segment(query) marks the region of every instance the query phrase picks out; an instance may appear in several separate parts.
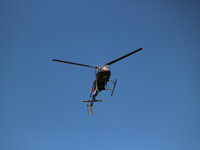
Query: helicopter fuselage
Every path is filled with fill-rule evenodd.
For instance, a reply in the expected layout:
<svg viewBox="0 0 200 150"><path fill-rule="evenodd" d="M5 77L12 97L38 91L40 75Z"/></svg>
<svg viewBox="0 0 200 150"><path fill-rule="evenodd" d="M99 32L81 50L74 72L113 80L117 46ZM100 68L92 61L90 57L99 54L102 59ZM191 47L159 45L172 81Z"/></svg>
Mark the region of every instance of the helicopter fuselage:
<svg viewBox="0 0 200 150"><path fill-rule="evenodd" d="M105 85L106 85L110 78L111 73L110 68L108 65L100 65L102 66L98 66L96 69L96 76L95 81L96 79L98 91L105 90Z"/></svg>

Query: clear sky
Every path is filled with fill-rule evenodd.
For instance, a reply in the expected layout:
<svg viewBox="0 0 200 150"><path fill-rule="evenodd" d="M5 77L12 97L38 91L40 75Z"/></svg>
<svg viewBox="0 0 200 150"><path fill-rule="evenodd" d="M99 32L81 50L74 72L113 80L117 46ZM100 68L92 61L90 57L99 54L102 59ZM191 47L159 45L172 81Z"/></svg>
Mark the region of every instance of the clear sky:
<svg viewBox="0 0 200 150"><path fill-rule="evenodd" d="M200 145L200 50L200 12L198 0L111 0L0 0L0 111L0 150L7 150L200 150ZM52 62L52 58L87 64L94 66L106 63L141 47L145 49L111 66L111 79L117 78L118 82L112 98L108 91L101 92L98 96L103 102L94 104L94 113L92 117L87 114L86 104L81 101L89 99L89 91L95 76L93 69L84 67Z"/></svg>

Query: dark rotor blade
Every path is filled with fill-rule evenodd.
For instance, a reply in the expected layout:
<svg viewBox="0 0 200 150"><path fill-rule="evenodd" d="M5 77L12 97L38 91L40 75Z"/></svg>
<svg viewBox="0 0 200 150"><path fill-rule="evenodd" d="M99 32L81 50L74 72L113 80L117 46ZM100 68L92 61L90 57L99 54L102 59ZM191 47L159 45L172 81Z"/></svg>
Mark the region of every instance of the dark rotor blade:
<svg viewBox="0 0 200 150"><path fill-rule="evenodd" d="M97 68L92 66L82 64L76 63L65 61L54 59L51 60L53 61L62 62L63 63L67 63L75 65L83 66L93 68Z"/></svg>
<svg viewBox="0 0 200 150"><path fill-rule="evenodd" d="M140 48L136 50L125 55L121 57L110 62L105 65L110 65L116 62L129 56L143 49L144 48Z"/></svg>

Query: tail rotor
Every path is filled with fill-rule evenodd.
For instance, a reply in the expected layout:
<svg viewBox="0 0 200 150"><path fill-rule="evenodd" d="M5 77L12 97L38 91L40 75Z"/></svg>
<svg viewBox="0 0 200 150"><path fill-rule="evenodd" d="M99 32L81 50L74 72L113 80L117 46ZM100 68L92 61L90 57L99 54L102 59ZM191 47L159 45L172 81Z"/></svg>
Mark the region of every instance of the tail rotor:
<svg viewBox="0 0 200 150"><path fill-rule="evenodd" d="M87 104L87 109L89 115L90 113L89 104Z"/></svg>
<svg viewBox="0 0 200 150"><path fill-rule="evenodd" d="M93 110L93 104L87 104L87 110L89 115L90 113L90 116L92 116Z"/></svg>

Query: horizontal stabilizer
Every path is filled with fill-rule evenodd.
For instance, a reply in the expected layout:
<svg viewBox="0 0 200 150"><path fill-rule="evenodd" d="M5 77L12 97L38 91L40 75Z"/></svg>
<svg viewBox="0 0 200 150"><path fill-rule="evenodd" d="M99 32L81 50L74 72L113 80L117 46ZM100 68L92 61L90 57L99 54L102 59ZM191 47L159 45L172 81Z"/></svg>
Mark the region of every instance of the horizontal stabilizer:
<svg viewBox="0 0 200 150"><path fill-rule="evenodd" d="M104 100L84 100L81 102L102 102Z"/></svg>
<svg viewBox="0 0 200 150"><path fill-rule="evenodd" d="M91 100L84 100L81 102L91 102Z"/></svg>
<svg viewBox="0 0 200 150"><path fill-rule="evenodd" d="M96 100L93 102L102 102L104 100Z"/></svg>

